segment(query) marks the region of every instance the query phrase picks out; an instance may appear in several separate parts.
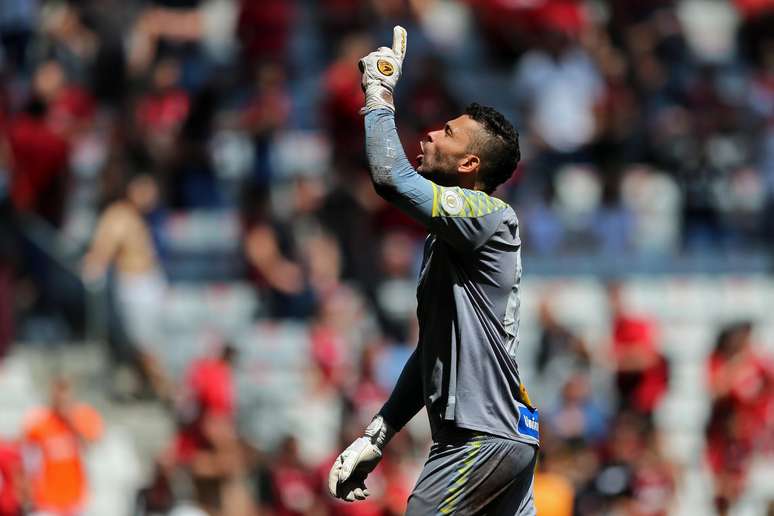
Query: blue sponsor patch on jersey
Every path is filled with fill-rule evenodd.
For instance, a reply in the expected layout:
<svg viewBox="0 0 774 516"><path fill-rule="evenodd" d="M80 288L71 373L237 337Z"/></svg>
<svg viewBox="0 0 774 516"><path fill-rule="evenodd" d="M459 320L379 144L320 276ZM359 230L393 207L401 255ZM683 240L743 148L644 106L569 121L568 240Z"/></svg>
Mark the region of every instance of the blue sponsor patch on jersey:
<svg viewBox="0 0 774 516"><path fill-rule="evenodd" d="M537 409L531 410L525 406L519 405L517 406L518 412L518 432L525 436L539 440L539 414Z"/></svg>

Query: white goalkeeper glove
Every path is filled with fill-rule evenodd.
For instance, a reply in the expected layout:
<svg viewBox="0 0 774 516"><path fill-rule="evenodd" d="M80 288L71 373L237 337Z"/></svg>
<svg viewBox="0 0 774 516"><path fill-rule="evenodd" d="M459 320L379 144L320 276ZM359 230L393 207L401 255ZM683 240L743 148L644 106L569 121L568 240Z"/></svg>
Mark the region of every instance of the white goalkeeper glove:
<svg viewBox="0 0 774 516"><path fill-rule="evenodd" d="M333 496L349 502L364 499L370 495L365 485L365 478L376 466L382 457L383 449L396 432L386 423L381 415L376 415L366 429L363 436L358 438L337 457L330 471L328 482L329 492Z"/></svg>
<svg viewBox="0 0 774 516"><path fill-rule="evenodd" d="M395 112L393 96L394 89L401 74L403 61L406 53L407 33L403 27L395 26L393 30L393 48L381 47L360 60L358 65L362 74L361 83L366 99L365 107L360 110L362 115L374 109L385 107Z"/></svg>

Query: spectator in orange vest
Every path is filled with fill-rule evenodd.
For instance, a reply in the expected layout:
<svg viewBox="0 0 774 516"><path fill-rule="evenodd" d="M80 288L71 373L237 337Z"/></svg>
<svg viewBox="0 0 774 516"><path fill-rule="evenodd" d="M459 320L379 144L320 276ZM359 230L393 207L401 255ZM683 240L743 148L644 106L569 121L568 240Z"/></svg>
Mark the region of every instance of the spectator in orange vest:
<svg viewBox="0 0 774 516"><path fill-rule="evenodd" d="M82 459L82 454L86 445L98 439L104 430L100 415L90 406L77 402L73 399L71 382L63 378L53 380L49 406L33 410L27 417L23 437L23 458L30 485L32 505L36 511L50 512L60 516L74 516L81 513L87 500L88 488L85 466Z"/></svg>

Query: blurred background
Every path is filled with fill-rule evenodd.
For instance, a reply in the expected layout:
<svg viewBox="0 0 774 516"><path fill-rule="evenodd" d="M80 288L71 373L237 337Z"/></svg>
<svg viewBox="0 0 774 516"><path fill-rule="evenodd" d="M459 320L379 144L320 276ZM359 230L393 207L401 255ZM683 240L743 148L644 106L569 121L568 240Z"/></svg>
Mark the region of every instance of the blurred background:
<svg viewBox="0 0 774 516"><path fill-rule="evenodd" d="M774 505L774 1L765 0L1 0L0 19L0 514L109 515L400 515L429 448L429 431L422 413L391 443L379 469L368 478L372 497L358 504L335 503L324 491L332 458L362 430L389 393L416 342L415 287L424 231L375 195L366 169L357 59L389 41L394 23L407 27L411 43L397 96L399 129L408 157L417 155L419 139L476 100L507 114L520 131L523 159L513 179L496 192L520 215L524 268L519 359L522 375L542 415L542 447L535 487L539 515L773 515Z"/></svg>

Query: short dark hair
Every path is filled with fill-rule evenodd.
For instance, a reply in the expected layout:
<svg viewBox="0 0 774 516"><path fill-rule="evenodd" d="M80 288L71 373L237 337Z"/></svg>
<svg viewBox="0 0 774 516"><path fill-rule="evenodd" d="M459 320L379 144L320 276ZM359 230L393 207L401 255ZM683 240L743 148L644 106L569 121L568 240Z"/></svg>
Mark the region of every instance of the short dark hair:
<svg viewBox="0 0 774 516"><path fill-rule="evenodd" d="M471 151L477 153L481 159L480 168L480 177L487 193L491 193L501 184L510 178L517 166L520 159L519 138L518 133L511 123L499 112L493 108L473 103L466 107L464 113L480 124L488 137L474 137Z"/></svg>

